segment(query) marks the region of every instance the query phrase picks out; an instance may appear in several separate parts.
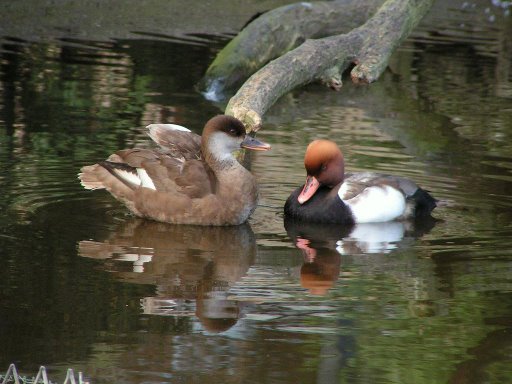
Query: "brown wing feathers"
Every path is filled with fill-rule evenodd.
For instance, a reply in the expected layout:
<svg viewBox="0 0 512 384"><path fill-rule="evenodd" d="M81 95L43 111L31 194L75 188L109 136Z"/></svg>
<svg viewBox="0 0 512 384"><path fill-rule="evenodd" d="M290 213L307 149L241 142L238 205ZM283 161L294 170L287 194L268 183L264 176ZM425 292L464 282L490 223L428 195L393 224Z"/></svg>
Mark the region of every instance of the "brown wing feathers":
<svg viewBox="0 0 512 384"><path fill-rule="evenodd" d="M120 181L130 188L133 189L140 185L140 180L137 174L136 168L124 163L113 162L108 160L97 163L101 166Z"/></svg>
<svg viewBox="0 0 512 384"><path fill-rule="evenodd" d="M161 148L147 149L137 148L122 150L113 154L106 160L94 165L83 167L79 175L82 185L88 189L98 189L105 188L110 191L122 189L121 195L127 195L127 189L133 190L142 185L140 172L145 172L159 192L182 193L191 198L200 198L215 191L216 185L216 179L214 174L205 163L201 161L201 136L182 128L177 130L173 125L159 124L153 124L148 127L148 134L151 138Z"/></svg>

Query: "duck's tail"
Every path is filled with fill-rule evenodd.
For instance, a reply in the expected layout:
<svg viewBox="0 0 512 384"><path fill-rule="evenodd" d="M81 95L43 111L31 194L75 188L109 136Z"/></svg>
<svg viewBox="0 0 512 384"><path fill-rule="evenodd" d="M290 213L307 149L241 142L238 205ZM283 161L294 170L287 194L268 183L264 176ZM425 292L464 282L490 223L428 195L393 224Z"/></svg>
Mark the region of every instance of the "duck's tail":
<svg viewBox="0 0 512 384"><path fill-rule="evenodd" d="M78 175L81 184L84 188L89 190L104 189L106 188L105 181L106 176L105 171L108 175L108 173L102 166L98 164L92 165L81 167L81 171Z"/></svg>
<svg viewBox="0 0 512 384"><path fill-rule="evenodd" d="M78 175L82 186L86 189L90 190L105 189L113 195L118 200L124 203L132 211L137 214L137 211L134 205L134 186L129 182L118 177L112 170L106 162L96 164L82 167L81 171Z"/></svg>
<svg viewBox="0 0 512 384"><path fill-rule="evenodd" d="M412 196L412 197L416 203L415 216L420 217L429 216L432 211L436 208L437 204L437 200L433 197L424 189L418 188L416 192Z"/></svg>

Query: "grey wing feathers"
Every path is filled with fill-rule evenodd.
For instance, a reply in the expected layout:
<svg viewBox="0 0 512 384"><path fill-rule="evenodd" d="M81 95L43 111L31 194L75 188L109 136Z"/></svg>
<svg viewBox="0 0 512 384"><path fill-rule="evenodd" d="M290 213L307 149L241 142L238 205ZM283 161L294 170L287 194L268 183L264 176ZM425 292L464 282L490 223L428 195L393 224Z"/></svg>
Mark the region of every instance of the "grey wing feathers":
<svg viewBox="0 0 512 384"><path fill-rule="evenodd" d="M350 175L344 179L345 189L344 199L347 200L356 196L368 187L388 185L400 190L408 197L412 196L418 190L418 186L412 181L405 178L369 172L363 172Z"/></svg>
<svg viewBox="0 0 512 384"><path fill-rule="evenodd" d="M400 177L395 177L398 181L398 185L401 190L405 193L406 197L409 197L413 195L417 192L419 188L418 185L409 179L404 178Z"/></svg>

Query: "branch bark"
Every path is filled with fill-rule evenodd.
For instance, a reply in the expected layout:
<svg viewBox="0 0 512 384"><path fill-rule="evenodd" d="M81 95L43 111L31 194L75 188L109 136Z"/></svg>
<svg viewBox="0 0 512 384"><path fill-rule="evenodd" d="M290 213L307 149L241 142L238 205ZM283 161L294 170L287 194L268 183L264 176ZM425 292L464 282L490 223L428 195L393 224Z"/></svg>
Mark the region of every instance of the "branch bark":
<svg viewBox="0 0 512 384"><path fill-rule="evenodd" d="M350 73L353 82L371 83L376 80L384 70L393 51L409 34L433 4L433 0L387 0L367 22L347 33L314 40L310 39L291 51L270 62L250 77L230 100L224 113L237 117L245 124L247 129L255 131L261 127L262 116L278 98L298 86L319 80L337 91L342 87L341 75L351 64L356 64ZM273 45L268 40L266 44Z"/></svg>
<svg viewBox="0 0 512 384"><path fill-rule="evenodd" d="M219 100L224 97L224 93L235 90L250 76L267 63L302 44L306 39L315 38L320 38L348 32L364 23L380 6L385 0L337 0L333 1L304 2L287 5L268 11L249 24L221 50L207 70L199 86L208 99Z"/></svg>

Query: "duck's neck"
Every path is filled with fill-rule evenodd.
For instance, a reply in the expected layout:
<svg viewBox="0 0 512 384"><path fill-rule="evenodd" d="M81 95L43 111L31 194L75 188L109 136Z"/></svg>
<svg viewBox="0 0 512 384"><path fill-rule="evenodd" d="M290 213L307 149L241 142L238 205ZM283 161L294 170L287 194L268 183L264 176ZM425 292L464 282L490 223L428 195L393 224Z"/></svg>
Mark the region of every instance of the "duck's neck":
<svg viewBox="0 0 512 384"><path fill-rule="evenodd" d="M221 210L237 217L237 222L241 223L247 220L256 207L258 199L258 188L255 177L241 164L240 164L232 154L219 158L208 152L205 156L205 160L214 173L217 180L215 193L220 199L225 199L230 202L222 206Z"/></svg>
<svg viewBox="0 0 512 384"><path fill-rule="evenodd" d="M210 152L203 151L205 161L219 178L224 172L228 172L233 169L238 169L241 165L231 153L227 154L228 155L217 156Z"/></svg>
<svg viewBox="0 0 512 384"><path fill-rule="evenodd" d="M210 153L204 158L214 173L218 181L217 193L221 195L228 194L226 195L232 196L238 194L245 195L248 200L253 200L257 190L256 182L253 175L237 160L233 154L226 155L220 158L214 156Z"/></svg>

